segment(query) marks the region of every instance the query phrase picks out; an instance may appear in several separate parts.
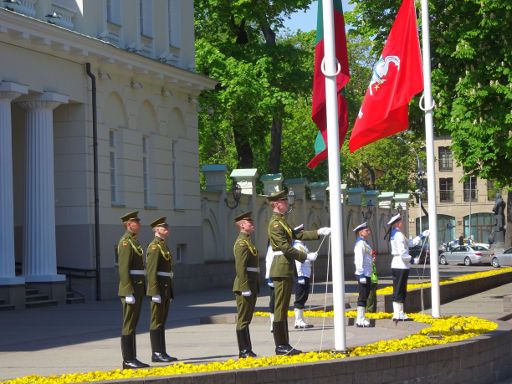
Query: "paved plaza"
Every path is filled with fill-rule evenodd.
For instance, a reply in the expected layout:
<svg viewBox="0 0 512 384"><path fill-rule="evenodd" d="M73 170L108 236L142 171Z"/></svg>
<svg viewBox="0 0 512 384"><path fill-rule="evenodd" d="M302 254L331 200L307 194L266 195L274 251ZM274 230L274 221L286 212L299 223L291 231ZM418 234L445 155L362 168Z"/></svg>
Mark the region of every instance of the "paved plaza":
<svg viewBox="0 0 512 384"><path fill-rule="evenodd" d="M120 332L121 310L119 300L106 301L4 312L0 316L0 380L32 374L44 375L116 369L121 367ZM213 289L205 292L179 294L171 306L166 335L168 352L183 362L209 362L237 358L237 348L234 319L235 302L229 289ZM459 314L479 316L491 320L506 319L509 314L503 311L503 296L512 293L512 283L441 306L441 315ZM377 320L375 328L358 328L351 326L345 327L347 347L365 344L387 338L403 337L420 329L425 325L412 322L395 325L389 320ZM290 340L292 345L305 351L333 349L333 319L310 319L316 327L306 330L296 330L291 327ZM256 317L250 327L254 351L260 355L272 355L274 347L272 335L269 331L268 318ZM143 310L138 328L137 343L138 359L149 363L151 353L149 334L149 301ZM331 293L324 294L325 284L318 284L310 302L313 306L321 305L325 300L331 304ZM269 297L264 295L258 298L258 308L265 311ZM347 284L347 297L355 289L355 285Z"/></svg>

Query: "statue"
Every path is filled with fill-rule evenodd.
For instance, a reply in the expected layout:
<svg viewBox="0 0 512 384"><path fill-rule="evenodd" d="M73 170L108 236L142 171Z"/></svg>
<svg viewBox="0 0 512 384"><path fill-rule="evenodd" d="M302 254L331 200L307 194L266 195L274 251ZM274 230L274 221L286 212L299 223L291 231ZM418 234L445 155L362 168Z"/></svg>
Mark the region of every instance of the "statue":
<svg viewBox="0 0 512 384"><path fill-rule="evenodd" d="M504 227L505 221L505 214L504 216L505 205L506 205L500 194L496 194L495 204L493 208L494 216L494 226L492 230L492 239L494 244L504 243L505 239L505 231Z"/></svg>

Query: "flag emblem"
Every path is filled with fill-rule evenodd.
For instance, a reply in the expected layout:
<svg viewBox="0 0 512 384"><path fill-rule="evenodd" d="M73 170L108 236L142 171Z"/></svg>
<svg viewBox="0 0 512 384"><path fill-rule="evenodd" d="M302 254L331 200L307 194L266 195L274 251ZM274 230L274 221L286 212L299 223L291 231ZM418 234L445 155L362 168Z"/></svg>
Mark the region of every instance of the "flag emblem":
<svg viewBox="0 0 512 384"><path fill-rule="evenodd" d="M372 77L369 86L370 95L373 95L373 92L378 90L381 84L385 82L385 77L388 72L390 63L393 63L396 67L398 72L400 65L400 58L397 56L388 56L384 58L382 56L375 65L374 64Z"/></svg>

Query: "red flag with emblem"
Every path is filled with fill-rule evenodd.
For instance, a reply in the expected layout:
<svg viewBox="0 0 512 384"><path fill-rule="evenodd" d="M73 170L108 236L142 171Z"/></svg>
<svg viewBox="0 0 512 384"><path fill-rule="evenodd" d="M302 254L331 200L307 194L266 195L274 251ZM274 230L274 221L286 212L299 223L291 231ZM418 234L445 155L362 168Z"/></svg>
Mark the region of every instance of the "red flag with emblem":
<svg viewBox="0 0 512 384"><path fill-rule="evenodd" d="M379 60L374 66L371 80L354 126L349 142L350 153L366 145L404 130L408 129L408 104L413 97L423 89L423 78L420 49L417 29L416 14L413 0L404 0L397 15Z"/></svg>

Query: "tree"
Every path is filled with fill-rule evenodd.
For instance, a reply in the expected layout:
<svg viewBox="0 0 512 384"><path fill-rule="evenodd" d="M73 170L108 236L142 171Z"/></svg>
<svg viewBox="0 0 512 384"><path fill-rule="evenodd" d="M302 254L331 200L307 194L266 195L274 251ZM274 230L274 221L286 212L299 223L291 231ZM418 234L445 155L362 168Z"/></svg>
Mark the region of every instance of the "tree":
<svg viewBox="0 0 512 384"><path fill-rule="evenodd" d="M475 176L496 181L503 186L512 184L512 73L511 69L512 55L512 34L510 30L512 23L512 3L499 0L454 0L448 2L444 0L429 0L432 73L432 88L437 107L434 115L437 133L448 133L453 139L452 149L457 162L462 165L467 176ZM392 21L401 0L382 0L377 4L359 0L355 0L353 24L357 32L365 36L375 36L376 41L384 41L383 36ZM509 188L508 199L507 244L512 245L512 192Z"/></svg>
<svg viewBox="0 0 512 384"><path fill-rule="evenodd" d="M298 92L303 92L308 88L309 72L299 64L305 61L302 51L295 46L280 40L278 32L283 29L283 20L292 12L306 8L312 0L283 0L268 2L249 0L230 1L226 0L195 0L197 69L219 81L219 85L215 91L206 93L201 99L201 106L209 116L202 116L200 120L201 140L201 157L211 159L219 150L234 144L236 151L236 167L256 167L274 172L279 170L281 158L281 145L282 123L287 105L293 103ZM211 138L218 129L221 134L220 142L211 143L203 141L203 131L207 131L205 137ZM260 145L265 139L270 131L270 151ZM261 163L263 152L268 159L266 164Z"/></svg>

